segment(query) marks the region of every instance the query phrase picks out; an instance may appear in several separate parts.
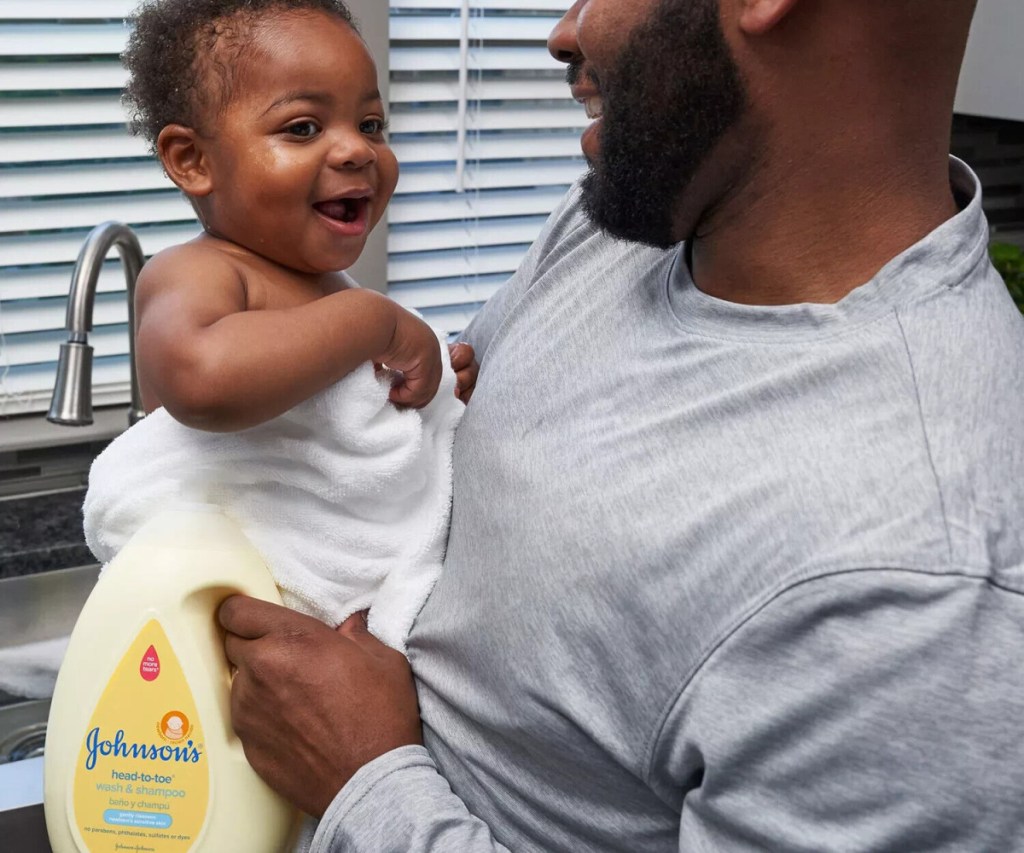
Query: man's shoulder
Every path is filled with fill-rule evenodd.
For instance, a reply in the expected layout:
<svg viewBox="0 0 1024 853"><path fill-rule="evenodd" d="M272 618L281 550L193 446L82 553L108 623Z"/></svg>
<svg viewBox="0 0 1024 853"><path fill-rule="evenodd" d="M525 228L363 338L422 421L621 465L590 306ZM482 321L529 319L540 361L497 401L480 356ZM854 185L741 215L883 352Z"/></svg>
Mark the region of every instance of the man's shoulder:
<svg viewBox="0 0 1024 853"><path fill-rule="evenodd" d="M991 566L994 571L1019 571L1024 562L1024 534L1018 521L1024 513L1024 491L1018 486L1024 479L1024 373L1019 368L1024 358L1024 322L997 273L987 264L974 276L936 298L905 307L899 315L915 389L921 428L941 495L953 562Z"/></svg>

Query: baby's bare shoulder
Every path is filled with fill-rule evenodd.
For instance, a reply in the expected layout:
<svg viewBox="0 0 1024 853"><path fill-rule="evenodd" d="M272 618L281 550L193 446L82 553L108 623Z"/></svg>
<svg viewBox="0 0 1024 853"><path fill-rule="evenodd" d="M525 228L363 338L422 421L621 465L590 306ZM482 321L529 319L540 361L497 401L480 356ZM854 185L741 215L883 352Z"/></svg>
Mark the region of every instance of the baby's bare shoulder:
<svg viewBox="0 0 1024 853"><path fill-rule="evenodd" d="M212 278L236 279L241 275L243 266L240 262L211 242L206 242L198 239L186 243L170 247L155 254L143 267L143 272L150 278L165 280L170 284L185 283L192 280L201 279L208 281Z"/></svg>
<svg viewBox="0 0 1024 853"><path fill-rule="evenodd" d="M149 259L143 267L138 279L136 297L140 306L159 295L165 296L194 294L205 298L244 295L245 289L244 267L239 261L209 242L204 242L201 238L186 243L170 247L159 252Z"/></svg>

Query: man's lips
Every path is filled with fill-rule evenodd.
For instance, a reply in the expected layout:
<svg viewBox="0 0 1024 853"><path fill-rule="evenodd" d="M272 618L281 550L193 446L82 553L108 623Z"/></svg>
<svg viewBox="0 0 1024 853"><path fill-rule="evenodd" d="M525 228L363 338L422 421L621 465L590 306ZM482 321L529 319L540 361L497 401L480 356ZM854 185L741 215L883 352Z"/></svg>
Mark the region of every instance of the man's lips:
<svg viewBox="0 0 1024 853"><path fill-rule="evenodd" d="M581 138L581 145L584 153L589 161L593 164L598 154L600 129L603 122L604 107L603 98L599 90L592 83L588 85L574 85L570 87L574 99L585 107L587 118L594 120L584 131Z"/></svg>

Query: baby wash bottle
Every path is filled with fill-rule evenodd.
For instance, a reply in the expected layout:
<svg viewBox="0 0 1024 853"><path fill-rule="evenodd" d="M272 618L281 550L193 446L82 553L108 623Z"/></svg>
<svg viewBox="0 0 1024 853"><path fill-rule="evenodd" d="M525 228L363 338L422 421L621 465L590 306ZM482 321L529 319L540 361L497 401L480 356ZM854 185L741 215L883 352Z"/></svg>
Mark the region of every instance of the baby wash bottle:
<svg viewBox="0 0 1024 853"><path fill-rule="evenodd" d="M280 604L278 591L265 564L238 528L213 506L188 504L163 511L141 528L104 571L78 619L54 689L45 748L45 816L53 853L114 853L127 850L160 853L277 853L291 849L298 824L296 811L272 792L250 767L230 723L230 673L215 612L222 601L236 592Z"/></svg>

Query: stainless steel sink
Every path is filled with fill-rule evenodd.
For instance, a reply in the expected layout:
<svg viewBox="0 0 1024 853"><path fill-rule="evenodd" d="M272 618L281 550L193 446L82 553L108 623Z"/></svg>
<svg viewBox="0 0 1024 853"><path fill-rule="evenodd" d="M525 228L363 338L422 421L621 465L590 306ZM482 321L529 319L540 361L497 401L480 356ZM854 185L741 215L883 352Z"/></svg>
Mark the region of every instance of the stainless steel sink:
<svg viewBox="0 0 1024 853"><path fill-rule="evenodd" d="M9 760L0 765L0 849L14 853L52 853L47 837L43 807L42 750L49 704L48 699L13 704L0 709L0 748L5 750Z"/></svg>
<svg viewBox="0 0 1024 853"><path fill-rule="evenodd" d="M50 702L46 699L29 700L0 692L0 849L14 853L52 853L46 834L42 803L42 754ZM92 565L73 569L49 571L29 576L0 580L0 648L5 649L29 643L54 639L69 635L83 605L98 578L98 566Z"/></svg>
<svg viewBox="0 0 1024 853"><path fill-rule="evenodd" d="M46 726L50 703L50 700L30 700L0 707L0 764L11 763L41 756L43 752Z"/></svg>
<svg viewBox="0 0 1024 853"><path fill-rule="evenodd" d="M68 569L47 571L36 574L0 580L0 649L68 635L73 627L83 605L98 577L99 568L96 564Z"/></svg>

